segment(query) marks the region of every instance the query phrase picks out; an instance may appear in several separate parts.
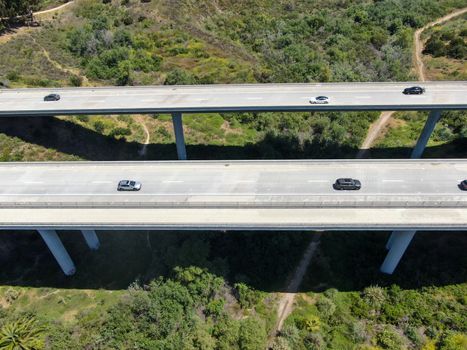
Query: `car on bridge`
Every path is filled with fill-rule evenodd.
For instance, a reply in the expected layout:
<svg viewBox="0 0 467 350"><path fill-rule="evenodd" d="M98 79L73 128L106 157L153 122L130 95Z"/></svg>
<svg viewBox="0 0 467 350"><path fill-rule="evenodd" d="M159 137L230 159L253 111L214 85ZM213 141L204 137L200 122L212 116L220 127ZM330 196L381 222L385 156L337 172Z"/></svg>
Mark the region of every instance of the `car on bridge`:
<svg viewBox="0 0 467 350"><path fill-rule="evenodd" d="M333 188L336 190L360 190L361 188L361 183L359 180L350 178L340 178L336 180L337 181L333 184Z"/></svg>
<svg viewBox="0 0 467 350"><path fill-rule="evenodd" d="M412 86L414 87L409 87L404 89L403 92L403 94L408 95L420 95L424 93L425 91L425 89L419 86Z"/></svg>
<svg viewBox="0 0 467 350"><path fill-rule="evenodd" d="M59 101L60 99L60 95L55 93L51 93L53 94L49 94L44 97L44 101L48 102L53 101Z"/></svg>
<svg viewBox="0 0 467 350"><path fill-rule="evenodd" d="M132 180L121 180L118 184L117 190L120 191L138 191L140 190L142 185L141 182L136 181Z"/></svg>
<svg viewBox="0 0 467 350"><path fill-rule="evenodd" d="M467 191L467 180L464 180L460 182L459 187L462 190Z"/></svg>
<svg viewBox="0 0 467 350"><path fill-rule="evenodd" d="M328 104L330 101L329 97L325 96L316 96L318 97L314 97L310 98L310 103L313 104Z"/></svg>

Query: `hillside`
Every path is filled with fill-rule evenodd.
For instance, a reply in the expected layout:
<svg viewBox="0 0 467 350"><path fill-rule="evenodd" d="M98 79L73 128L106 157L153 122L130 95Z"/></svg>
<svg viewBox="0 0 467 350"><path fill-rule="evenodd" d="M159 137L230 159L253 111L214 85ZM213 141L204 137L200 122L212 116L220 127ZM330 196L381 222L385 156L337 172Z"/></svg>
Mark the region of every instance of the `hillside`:
<svg viewBox="0 0 467 350"><path fill-rule="evenodd" d="M320 247L301 288L297 306L276 338L271 332L275 324L278 297L314 234L309 232L129 232L99 231L101 249L91 253L76 231L59 232L78 268L76 276L65 278L36 232L25 231L0 234L0 350L15 333L38 349L263 349L270 343L275 350L302 349L462 349L467 340L467 326L465 233L422 233L417 235L395 276L382 276L378 271L388 233L323 232ZM412 64L412 40L415 29L466 4L464 0L328 0L77 0L57 14L35 17L40 26L27 28L11 27L0 35L0 86L7 88L116 85L363 81L397 81L415 79ZM377 113L281 113L186 115L184 119L188 159L353 158ZM176 158L171 119L168 115L2 118L0 125L0 161L67 160L157 160ZM429 157L467 156L465 113L450 113L438 127L427 151ZM402 114L393 121L398 125L372 154L389 158L406 157L427 115L423 114ZM53 7L62 1L45 0L34 6L38 9Z"/></svg>

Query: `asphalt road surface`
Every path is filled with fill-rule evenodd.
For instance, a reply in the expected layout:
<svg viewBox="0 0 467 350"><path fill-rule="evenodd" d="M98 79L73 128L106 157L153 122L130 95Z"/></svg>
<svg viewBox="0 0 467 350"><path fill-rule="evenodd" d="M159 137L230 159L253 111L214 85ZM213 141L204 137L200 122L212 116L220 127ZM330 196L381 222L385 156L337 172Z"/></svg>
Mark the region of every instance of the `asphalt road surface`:
<svg viewBox="0 0 467 350"><path fill-rule="evenodd" d="M81 88L8 89L0 90L0 116L28 116L41 115L147 113L249 111L307 111L330 110L418 110L445 109L467 109L467 81L442 82L366 83L281 84L221 85L130 87ZM403 88L418 85L426 88L424 95L402 95ZM309 99L323 94L331 99L328 105L311 105ZM58 93L61 97L60 101L47 102L43 101L44 96L51 93Z"/></svg>
<svg viewBox="0 0 467 350"><path fill-rule="evenodd" d="M459 182L467 177L467 160L440 160L370 161L340 160L336 161L269 161L159 162L10 163L0 164L0 205L1 227L24 227L36 224L65 227L72 225L135 227L194 228L252 228L259 227L312 228L367 227L372 225L385 228L410 227L451 227L467 229L467 192L458 188ZM331 186L337 177L350 177L359 179L363 185L361 191L337 191ZM131 179L143 182L140 192L120 192L116 191L118 180Z"/></svg>

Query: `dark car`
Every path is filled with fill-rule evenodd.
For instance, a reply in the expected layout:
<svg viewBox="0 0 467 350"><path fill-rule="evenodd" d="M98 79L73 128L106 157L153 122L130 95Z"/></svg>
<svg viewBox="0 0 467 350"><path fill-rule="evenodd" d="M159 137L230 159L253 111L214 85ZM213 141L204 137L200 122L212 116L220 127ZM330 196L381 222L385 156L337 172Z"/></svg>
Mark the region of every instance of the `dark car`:
<svg viewBox="0 0 467 350"><path fill-rule="evenodd" d="M49 94L44 97L44 101L56 101L60 100L60 95L58 94L52 93L54 94Z"/></svg>
<svg viewBox="0 0 467 350"><path fill-rule="evenodd" d="M336 180L337 181L333 184L333 188L336 190L359 190L361 187L361 182L358 180L350 178L340 178Z"/></svg>
<svg viewBox="0 0 467 350"><path fill-rule="evenodd" d="M419 86L415 86L407 88L406 87L403 91L403 94L408 95L419 95L424 93L425 91L425 89Z"/></svg>
<svg viewBox="0 0 467 350"><path fill-rule="evenodd" d="M461 181L459 185L458 185L461 190L467 191L467 180L462 180L464 181Z"/></svg>

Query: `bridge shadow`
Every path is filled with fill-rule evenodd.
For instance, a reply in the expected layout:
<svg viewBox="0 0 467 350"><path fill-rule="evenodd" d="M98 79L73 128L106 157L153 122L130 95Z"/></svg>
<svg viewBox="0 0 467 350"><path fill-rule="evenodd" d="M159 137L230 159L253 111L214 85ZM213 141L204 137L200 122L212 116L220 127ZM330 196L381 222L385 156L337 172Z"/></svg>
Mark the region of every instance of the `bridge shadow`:
<svg viewBox="0 0 467 350"><path fill-rule="evenodd" d="M142 145L137 142L130 142L101 134L66 120L49 117L11 118L3 117L0 124L0 132L11 137L16 137L26 142L92 161L111 161L143 159L138 155ZM189 159L195 160L247 159L295 159L354 158L359 149L334 142L321 143L314 141L301 141L297 136L284 134L267 134L262 140L242 146L232 146L201 144L187 144L187 152ZM467 157L467 138L462 138L439 146L427 147L423 157L430 158L442 157L448 154L452 157ZM144 160L173 160L177 159L176 149L174 143L152 143L147 146L147 153ZM393 147L391 148L372 148L367 155L372 158L409 158L411 147Z"/></svg>
<svg viewBox="0 0 467 350"><path fill-rule="evenodd" d="M8 285L89 289L123 289L137 279L144 282L160 276L169 276L174 267L195 265L203 267L233 283L241 281L263 291L285 291L284 281L289 277L313 235L309 232L256 232L98 231L102 246L98 252L90 251L78 231L64 231L59 233L77 268L77 274L71 278L64 276L39 235L33 231L2 231L0 235L0 285ZM386 253L384 246L389 232L324 232L321 241L322 247L302 285L301 291L316 291L328 288L343 290L356 290L372 284L385 285L395 283L405 288L461 283L467 280L466 257L461 248L467 246L467 234L459 232L418 233L394 276L386 276L379 273L378 269ZM55 118L1 118L0 132L31 143L89 160L136 160L141 144L105 136L68 121ZM302 142L295 136L269 134L261 141L243 146L187 145L189 159L285 159L330 158L354 158L358 149L333 143ZM425 157L434 158L448 154L452 157L467 157L467 139L463 138L443 145L426 148ZM176 159L175 144L149 144L147 150L146 160L165 160ZM407 158L412 150L407 147L372 149L370 155L374 158Z"/></svg>
<svg viewBox="0 0 467 350"><path fill-rule="evenodd" d="M59 231L61 238L77 267L77 273L71 277L64 276L53 257L37 233L33 231L1 231L0 236L0 285L14 285L19 286L117 290L126 288L137 279L144 283L161 276L170 276L175 266L200 266L232 283L243 282L257 289L269 292L286 292L285 283L297 265L306 247L315 233L311 232L240 232L132 231L97 231L102 247L97 251L90 251L78 231ZM385 244L390 232L366 232L323 232L321 238L321 247L315 256L300 288L300 292L322 291L332 287L344 291L360 290L369 285L387 286L395 283L405 289L464 283L467 279L467 257L464 250L467 245L467 232L418 232L394 274L390 276L379 273L379 268L386 254Z"/></svg>

